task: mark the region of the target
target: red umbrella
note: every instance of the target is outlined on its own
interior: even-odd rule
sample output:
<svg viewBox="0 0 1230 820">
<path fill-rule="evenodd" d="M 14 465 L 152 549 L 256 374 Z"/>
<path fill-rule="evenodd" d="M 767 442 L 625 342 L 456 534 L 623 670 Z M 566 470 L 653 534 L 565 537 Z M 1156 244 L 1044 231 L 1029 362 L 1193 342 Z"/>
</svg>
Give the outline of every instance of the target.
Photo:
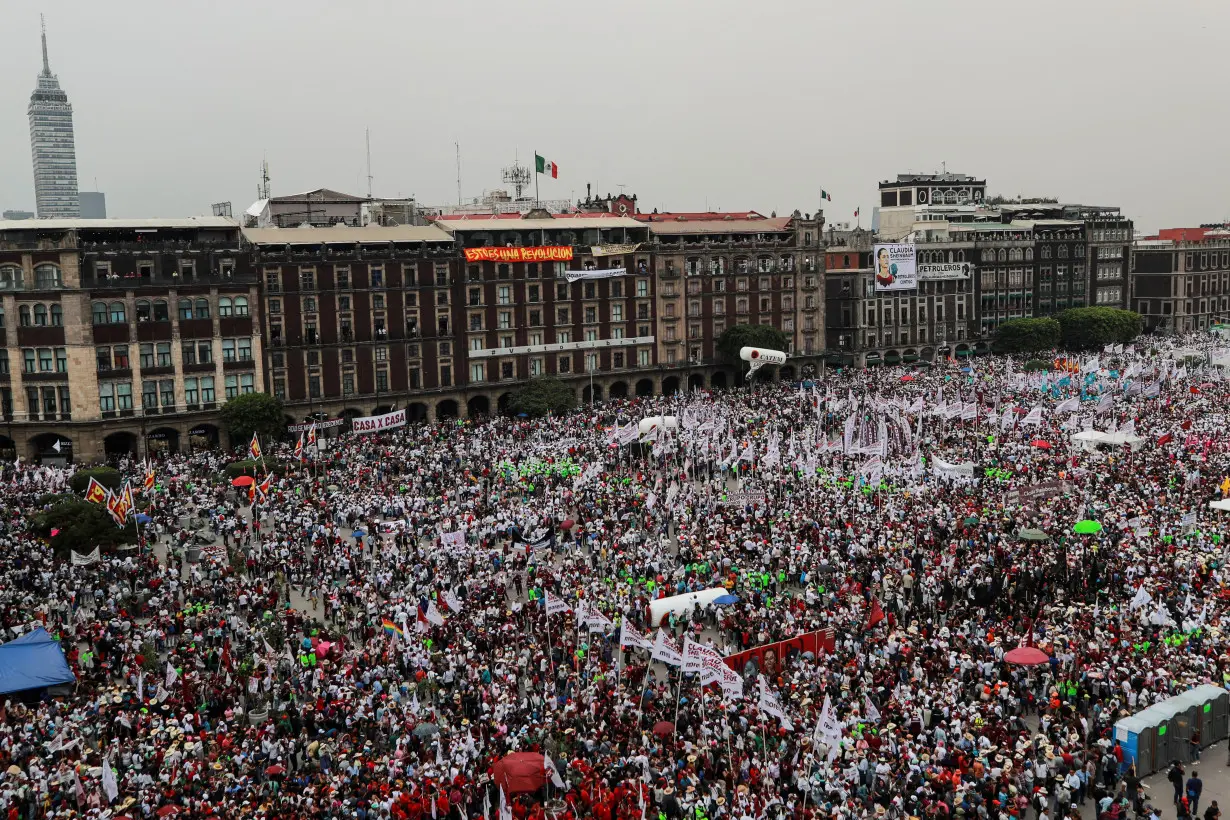
<svg viewBox="0 0 1230 820">
<path fill-rule="evenodd" d="M 543 786 L 546 781 L 544 755 L 540 753 L 520 752 L 510 754 L 498 761 L 493 768 L 493 779 L 509 795 L 534 792 Z"/>
<path fill-rule="evenodd" d="M 675 728 L 673 723 L 668 721 L 659 721 L 654 725 L 652 730 L 654 735 L 661 737 L 666 737 L 673 734 Z"/>
<path fill-rule="evenodd" d="M 915 377 L 907 374 L 900 377 L 899 381 L 904 382 L 909 382 L 913 381 Z"/>
<path fill-rule="evenodd" d="M 284 774 L 286 770 L 283 766 L 274 764 L 266 768 L 265 774 L 271 776 L 275 776 Z"/>
<path fill-rule="evenodd" d="M 575 521 L 572 519 L 566 519 L 561 525 L 561 529 L 570 529 L 575 526 Z"/>
<path fill-rule="evenodd" d="M 1048 449 L 1048 450 L 1052 448 L 1052 444 L 1048 441 L 1041 439 L 1036 439 L 1031 442 L 1031 446 L 1036 447 L 1042 449 Z"/>
<path fill-rule="evenodd" d="M 1005 654 L 1004 659 L 1006 662 L 1025 666 L 1040 665 L 1049 662 L 1050 658 L 1045 652 L 1035 647 L 1026 646 L 1014 649 Z"/>
<path fill-rule="evenodd" d="M 246 475 L 241 475 L 232 480 L 232 485 L 236 487 L 245 487 L 254 483 L 254 477 Z"/>
</svg>

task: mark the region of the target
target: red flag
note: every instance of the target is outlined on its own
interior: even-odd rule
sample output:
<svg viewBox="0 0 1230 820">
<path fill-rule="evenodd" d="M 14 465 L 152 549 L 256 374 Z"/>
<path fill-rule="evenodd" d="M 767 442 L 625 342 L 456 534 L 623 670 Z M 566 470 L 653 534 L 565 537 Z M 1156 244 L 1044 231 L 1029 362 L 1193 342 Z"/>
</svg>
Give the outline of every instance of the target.
<svg viewBox="0 0 1230 820">
<path fill-rule="evenodd" d="M 867 629 L 873 628 L 881 621 L 885 619 L 885 615 L 877 599 L 873 598 L 871 602 L 871 606 L 868 618 Z"/>
<path fill-rule="evenodd" d="M 1167 433 L 1158 438 L 1157 443 L 1158 446 L 1163 446 L 1167 444 L 1173 440 L 1174 436 L 1170 433 Z"/>
</svg>

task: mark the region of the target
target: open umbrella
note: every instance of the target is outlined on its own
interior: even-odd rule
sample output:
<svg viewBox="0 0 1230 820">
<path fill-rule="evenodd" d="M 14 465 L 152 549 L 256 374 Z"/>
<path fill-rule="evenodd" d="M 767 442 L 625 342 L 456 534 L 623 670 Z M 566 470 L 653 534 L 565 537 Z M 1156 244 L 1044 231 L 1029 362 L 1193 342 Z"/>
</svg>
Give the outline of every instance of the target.
<svg viewBox="0 0 1230 820">
<path fill-rule="evenodd" d="M 274 776 L 285 774 L 286 770 L 283 766 L 274 764 L 265 769 L 265 775 Z"/>
<path fill-rule="evenodd" d="M 1096 534 L 1102 530 L 1102 525 L 1096 521 L 1086 519 L 1076 523 L 1073 530 L 1077 534 Z"/>
<path fill-rule="evenodd" d="M 168 804 L 158 809 L 156 813 L 159 817 L 166 817 L 174 815 L 178 813 L 182 810 L 181 806 L 173 804 Z"/>
<path fill-rule="evenodd" d="M 439 733 L 439 728 L 435 723 L 425 722 L 417 725 L 413 731 L 413 733 L 416 737 L 425 738 Z"/>
<path fill-rule="evenodd" d="M 143 524 L 147 524 L 151 522 L 152 518 L 148 514 L 142 513 L 138 513 L 135 517 L 137 522 Z"/>
<path fill-rule="evenodd" d="M 567 519 L 561 523 L 561 528 L 567 530 L 573 528 L 575 525 L 575 521 L 572 519 Z"/>
<path fill-rule="evenodd" d="M 914 376 L 908 374 L 900 377 L 899 381 L 904 382 L 910 382 L 914 381 Z"/>
<path fill-rule="evenodd" d="M 663 720 L 655 723 L 652 730 L 654 735 L 661 737 L 666 737 L 673 734 L 675 726 L 672 722 Z"/>
<path fill-rule="evenodd" d="M 1026 646 L 1014 649 L 1006 653 L 1004 657 L 1005 662 L 1026 666 L 1039 665 L 1049 662 L 1050 658 L 1047 653 L 1035 647 Z"/>
<path fill-rule="evenodd" d="M 738 597 L 730 594 L 726 594 L 714 599 L 713 604 L 721 606 L 736 604 L 739 600 Z"/>
<path fill-rule="evenodd" d="M 367 536 L 367 532 L 361 529 L 357 529 L 352 532 L 352 538 L 359 538 Z"/>
<path fill-rule="evenodd" d="M 1042 439 L 1036 439 L 1031 442 L 1031 446 L 1041 449 L 1051 449 L 1053 445 L 1049 441 Z"/>
<path fill-rule="evenodd" d="M 1018 533 L 1019 539 L 1026 541 L 1045 541 L 1049 540 L 1049 536 L 1041 530 L 1037 529 L 1023 529 Z"/>
<path fill-rule="evenodd" d="M 493 779 L 508 795 L 535 792 L 546 783 L 545 760 L 543 753 L 517 752 L 506 756 L 496 763 L 493 769 Z"/>
<path fill-rule="evenodd" d="M 234 487 L 244 487 L 249 486 L 254 483 L 254 477 L 246 475 L 242 475 L 237 477 L 231 482 Z"/>
</svg>

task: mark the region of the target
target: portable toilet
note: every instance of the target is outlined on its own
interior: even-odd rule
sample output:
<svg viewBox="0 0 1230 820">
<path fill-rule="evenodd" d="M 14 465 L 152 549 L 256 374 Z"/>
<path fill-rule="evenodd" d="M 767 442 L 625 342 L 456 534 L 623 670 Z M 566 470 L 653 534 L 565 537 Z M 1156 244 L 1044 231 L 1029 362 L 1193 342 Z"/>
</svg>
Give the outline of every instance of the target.
<svg viewBox="0 0 1230 820">
<path fill-rule="evenodd" d="M 1138 714 L 1120 720 L 1114 725 L 1113 740 L 1120 745 L 1124 753 L 1124 763 L 1135 765 L 1139 776 L 1144 776 L 1155 771 L 1154 767 L 1156 736 L 1155 727 Z"/>
</svg>

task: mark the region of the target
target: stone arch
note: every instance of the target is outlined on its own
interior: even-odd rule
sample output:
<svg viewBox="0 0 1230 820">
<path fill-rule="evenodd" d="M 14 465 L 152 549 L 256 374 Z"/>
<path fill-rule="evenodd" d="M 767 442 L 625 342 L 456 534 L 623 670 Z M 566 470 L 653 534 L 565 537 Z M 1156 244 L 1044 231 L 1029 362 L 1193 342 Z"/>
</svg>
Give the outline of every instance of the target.
<svg viewBox="0 0 1230 820">
<path fill-rule="evenodd" d="M 180 432 L 174 428 L 168 427 L 160 427 L 149 431 L 146 436 L 146 452 L 158 454 L 174 454 L 179 452 L 179 446 Z"/>
<path fill-rule="evenodd" d="M 679 391 L 681 382 L 678 376 L 672 375 L 664 378 L 662 382 L 662 395 L 667 396 L 672 396 Z"/>
<path fill-rule="evenodd" d="M 68 437 L 49 432 L 36 435 L 28 440 L 28 452 L 30 460 L 42 463 L 67 463 L 72 461 L 73 455 L 72 440 Z M 58 443 L 59 449 L 55 449 Z"/>
<path fill-rule="evenodd" d="M 374 407 L 370 415 L 374 416 L 386 414 L 392 412 L 392 405 L 384 404 Z"/>
<path fill-rule="evenodd" d="M 366 414 L 361 409 L 352 407 L 347 407 L 342 410 L 339 415 L 341 418 L 352 419 L 362 417 Z"/>
<path fill-rule="evenodd" d="M 459 406 L 457 401 L 452 399 L 446 399 L 441 401 L 437 404 L 435 413 L 437 421 L 442 421 L 448 419 L 456 419 L 459 415 Z"/>
<path fill-rule="evenodd" d="M 796 380 L 796 376 L 795 367 L 792 365 L 784 365 L 779 370 L 779 378 L 781 381 L 792 382 Z"/>
<path fill-rule="evenodd" d="M 628 394 L 628 384 L 624 381 L 620 380 L 612 383 L 608 390 L 608 396 L 613 399 L 616 398 L 626 398 Z"/>
<path fill-rule="evenodd" d="M 486 415 L 490 412 L 490 401 L 486 395 L 477 395 L 470 398 L 467 402 L 467 415 L 472 418 L 477 416 Z"/>
<path fill-rule="evenodd" d="M 653 380 L 646 378 L 639 380 L 636 384 L 636 395 L 639 397 L 648 397 L 653 395 L 654 391 Z"/>
<path fill-rule="evenodd" d="M 936 357 L 936 352 L 934 347 L 923 347 L 920 356 L 922 361 L 934 362 Z"/>
<path fill-rule="evenodd" d="M 728 377 L 726 371 L 719 371 L 714 373 L 710 381 L 711 387 L 715 389 L 726 389 L 728 386 Z"/>
<path fill-rule="evenodd" d="M 407 405 L 407 419 L 411 422 L 422 422 L 427 420 L 429 415 L 429 409 L 426 403 L 420 402 L 413 402 Z"/>
<path fill-rule="evenodd" d="M 103 442 L 104 453 L 107 457 L 130 455 L 135 457 L 139 455 L 138 444 L 139 440 L 137 435 L 128 431 L 118 431 L 104 437 Z"/>
<path fill-rule="evenodd" d="M 591 386 L 586 383 L 580 391 L 581 401 L 582 404 L 589 404 L 591 401 Z M 592 401 L 597 402 L 602 401 L 602 385 L 595 383 L 592 387 Z"/>
<path fill-rule="evenodd" d="M 704 374 L 698 373 L 689 374 L 688 381 L 688 391 L 705 389 L 705 379 Z"/>
<path fill-rule="evenodd" d="M 8 436 L 0 434 L 0 460 L 9 461 L 15 461 L 17 453 L 16 448 L 16 442 Z"/>
<path fill-rule="evenodd" d="M 189 429 L 189 446 L 190 450 L 210 449 L 218 447 L 220 443 L 219 429 L 213 424 L 199 424 Z"/>
</svg>

